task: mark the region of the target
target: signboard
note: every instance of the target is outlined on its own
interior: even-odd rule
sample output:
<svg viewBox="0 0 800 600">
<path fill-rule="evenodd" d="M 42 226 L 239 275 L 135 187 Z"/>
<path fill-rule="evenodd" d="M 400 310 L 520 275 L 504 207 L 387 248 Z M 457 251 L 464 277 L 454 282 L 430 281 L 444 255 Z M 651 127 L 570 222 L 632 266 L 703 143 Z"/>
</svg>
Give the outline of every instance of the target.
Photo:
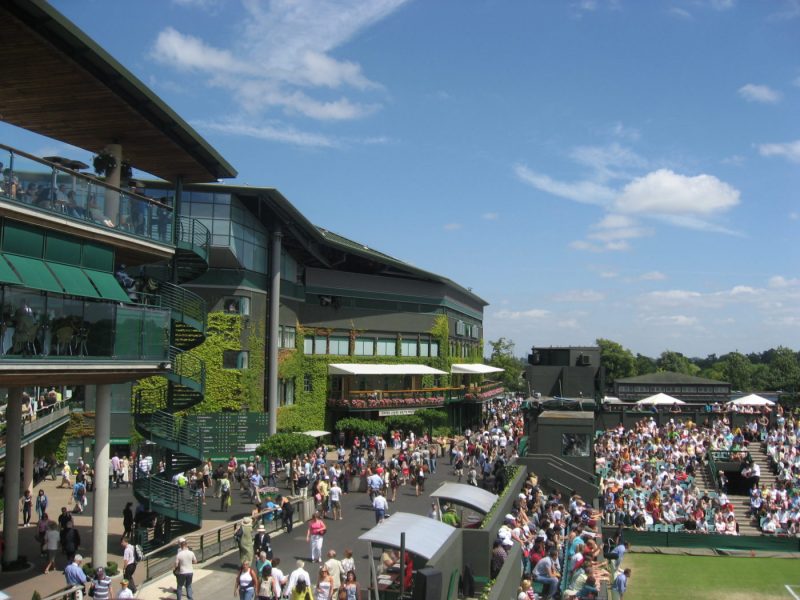
<svg viewBox="0 0 800 600">
<path fill-rule="evenodd" d="M 382 417 L 387 416 L 408 415 L 411 415 L 415 413 L 417 409 L 412 408 L 410 409 L 391 409 L 379 410 L 378 416 Z"/>
<path fill-rule="evenodd" d="M 192 415 L 188 418 L 195 420 L 199 428 L 204 457 L 214 460 L 227 459 L 230 455 L 243 456 L 253 453 L 256 447 L 264 441 L 268 434 L 268 413 L 251 412 L 249 413 L 223 413 Z"/>
</svg>

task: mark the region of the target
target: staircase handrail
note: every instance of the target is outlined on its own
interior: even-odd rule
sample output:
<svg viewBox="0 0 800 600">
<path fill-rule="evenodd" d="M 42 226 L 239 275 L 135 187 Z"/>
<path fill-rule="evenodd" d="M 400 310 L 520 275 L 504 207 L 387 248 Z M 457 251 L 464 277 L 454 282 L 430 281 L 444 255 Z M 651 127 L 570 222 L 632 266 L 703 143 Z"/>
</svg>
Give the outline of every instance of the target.
<svg viewBox="0 0 800 600">
<path fill-rule="evenodd" d="M 160 299 L 160 307 L 170 309 L 180 317 L 177 319 L 182 321 L 184 316 L 191 318 L 201 323 L 205 324 L 206 310 L 206 302 L 201 296 L 185 288 L 169 282 L 159 282 L 158 295 Z"/>
<path fill-rule="evenodd" d="M 174 346 L 170 346 L 169 354 L 172 365 L 172 371 L 182 379 L 189 379 L 198 382 L 204 389 L 205 385 L 205 377 L 206 371 L 205 366 L 205 362 L 199 358 Z"/>
<path fill-rule="evenodd" d="M 206 249 L 210 246 L 211 238 L 211 234 L 208 228 L 198 220 L 190 217 L 180 216 L 178 219 L 178 242 L 181 242 Z"/>
<path fill-rule="evenodd" d="M 158 505 L 166 508 L 193 515 L 198 520 L 202 519 L 202 498 L 191 490 L 179 486 L 156 475 L 145 477 L 137 477 L 134 481 L 134 491 L 147 498 L 149 503 Z"/>
</svg>

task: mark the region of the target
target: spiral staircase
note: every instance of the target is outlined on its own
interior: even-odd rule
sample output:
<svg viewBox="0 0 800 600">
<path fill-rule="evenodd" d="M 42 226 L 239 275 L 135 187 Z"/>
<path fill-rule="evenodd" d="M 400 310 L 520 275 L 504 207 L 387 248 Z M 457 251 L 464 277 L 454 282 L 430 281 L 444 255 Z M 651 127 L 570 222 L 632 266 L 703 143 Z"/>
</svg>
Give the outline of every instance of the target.
<svg viewBox="0 0 800 600">
<path fill-rule="evenodd" d="M 154 463 L 163 458 L 166 468 L 164 473 L 153 473 L 148 477 L 135 477 L 133 485 L 134 496 L 148 510 L 157 514 L 159 524 L 147 538 L 140 540 L 146 552 L 200 527 L 202 520 L 202 499 L 187 488 L 180 488 L 171 482 L 174 475 L 202 465 L 203 450 L 201 436 L 197 426 L 188 422 L 182 415 L 203 400 L 205 387 L 205 363 L 187 352 L 205 341 L 206 303 L 201 297 L 177 284 L 161 281 L 154 301 L 171 312 L 170 355 L 171 370 L 164 376 L 162 385 L 140 389 L 135 395 L 133 408 L 135 428 L 145 439 L 156 444 L 156 449 L 164 454 L 154 458 Z M 210 231 L 196 220 L 181 216 L 178 221 L 178 232 L 175 257 L 179 284 L 198 277 L 207 270 Z"/>
</svg>

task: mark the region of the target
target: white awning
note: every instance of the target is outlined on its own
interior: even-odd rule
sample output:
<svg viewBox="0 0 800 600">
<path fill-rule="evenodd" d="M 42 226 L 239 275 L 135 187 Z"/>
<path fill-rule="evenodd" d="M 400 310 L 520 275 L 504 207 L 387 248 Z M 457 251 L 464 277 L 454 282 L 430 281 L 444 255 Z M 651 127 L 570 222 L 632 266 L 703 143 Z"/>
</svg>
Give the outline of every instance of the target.
<svg viewBox="0 0 800 600">
<path fill-rule="evenodd" d="M 503 372 L 504 369 L 482 364 L 477 363 L 475 364 L 453 364 L 451 368 L 451 374 L 485 374 Z"/>
<path fill-rule="evenodd" d="M 731 405 L 741 406 L 745 405 L 754 406 L 763 406 L 772 405 L 776 404 L 772 401 L 762 397 L 755 394 L 752 394 L 727 402 Z"/>
<path fill-rule="evenodd" d="M 321 430 L 312 430 L 308 431 L 302 432 L 303 434 L 311 437 L 318 438 L 323 437 L 327 435 L 330 435 L 330 432 L 325 431 Z"/>
<path fill-rule="evenodd" d="M 379 376 L 402 375 L 447 375 L 446 372 L 421 364 L 375 364 L 353 363 L 346 363 L 342 364 L 328 364 L 328 371 L 329 375 L 355 375 L 362 376 L 375 375 Z"/>
<path fill-rule="evenodd" d="M 429 495 L 444 500 L 452 501 L 457 504 L 473 508 L 485 514 L 489 512 L 497 500 L 498 496 L 481 488 L 469 485 L 450 482 L 446 482 Z"/>
<path fill-rule="evenodd" d="M 407 551 L 429 560 L 447 543 L 451 536 L 458 535 L 459 530 L 449 525 L 430 518 L 410 513 L 399 512 L 394 514 L 357 538 L 383 547 L 400 548 L 401 533 L 405 533 L 405 546 Z"/>
<path fill-rule="evenodd" d="M 663 393 L 660 393 L 638 401 L 636 404 L 641 405 L 672 405 L 677 404 L 682 405 L 686 403 L 679 399 L 675 398 Z"/>
</svg>

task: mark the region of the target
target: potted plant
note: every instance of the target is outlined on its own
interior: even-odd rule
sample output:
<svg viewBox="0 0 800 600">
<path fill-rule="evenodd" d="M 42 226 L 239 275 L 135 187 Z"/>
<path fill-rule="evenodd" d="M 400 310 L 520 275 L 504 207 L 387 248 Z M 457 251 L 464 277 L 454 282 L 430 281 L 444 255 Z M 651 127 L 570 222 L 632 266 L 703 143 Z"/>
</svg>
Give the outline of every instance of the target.
<svg viewBox="0 0 800 600">
<path fill-rule="evenodd" d="M 93 159 L 93 167 L 97 176 L 105 176 L 117 166 L 117 160 L 115 156 L 104 150 L 97 154 Z"/>
</svg>

